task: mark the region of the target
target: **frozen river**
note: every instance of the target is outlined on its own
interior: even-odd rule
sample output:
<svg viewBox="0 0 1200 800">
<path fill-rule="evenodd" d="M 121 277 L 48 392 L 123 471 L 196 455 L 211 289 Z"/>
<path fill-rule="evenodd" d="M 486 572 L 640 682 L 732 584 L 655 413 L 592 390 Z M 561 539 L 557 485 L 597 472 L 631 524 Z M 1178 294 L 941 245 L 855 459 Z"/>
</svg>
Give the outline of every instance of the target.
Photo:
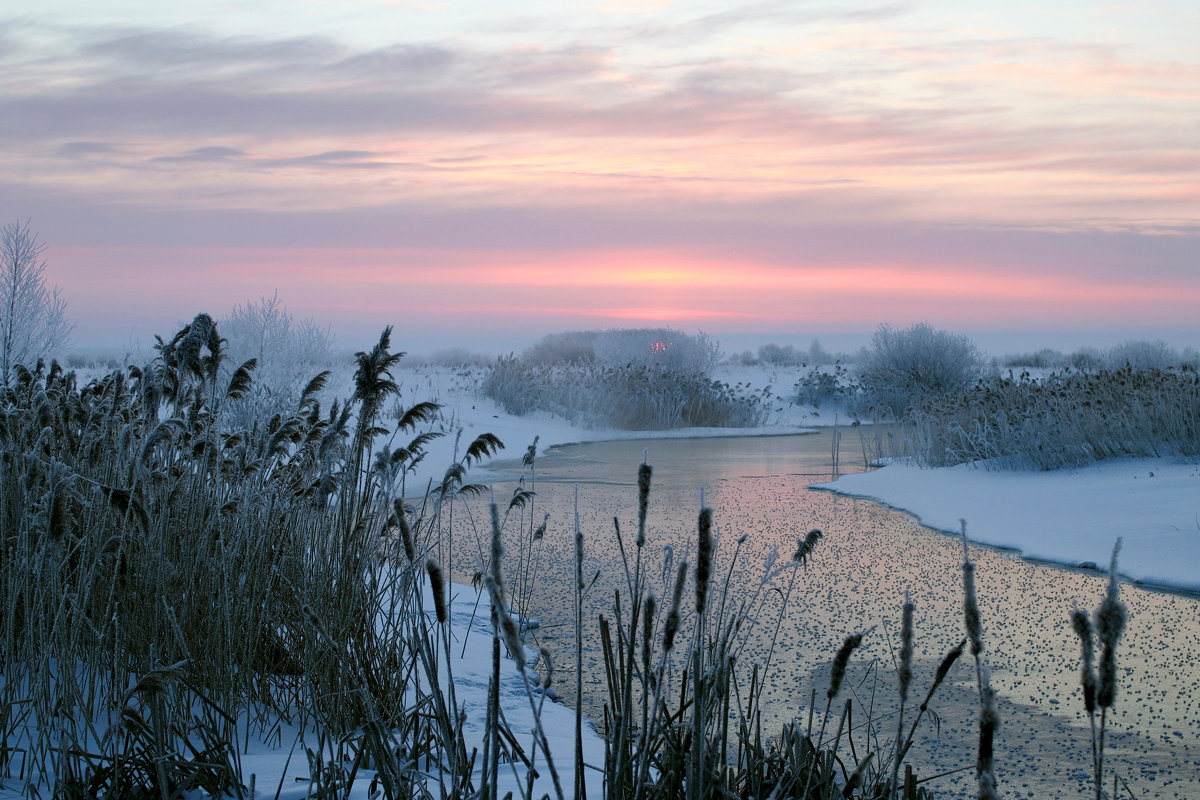
<svg viewBox="0 0 1200 800">
<path fill-rule="evenodd" d="M 832 431 L 802 436 L 602 442 L 556 448 L 536 461 L 536 475 L 518 461 L 497 464 L 496 496 L 503 505 L 519 474 L 537 490 L 532 507 L 508 520 L 510 562 L 519 552 L 531 516 L 538 524 L 549 513 L 545 538 L 536 545 L 537 578 L 529 595 L 529 613 L 542 622 L 538 642 L 554 652 L 559 683 L 573 680 L 570 582 L 575 488 L 585 537 L 587 575 L 599 574 L 585 614 L 584 648 L 594 657 L 598 614 L 609 611 L 615 589 L 625 589 L 612 518 L 618 518 L 630 549 L 636 522 L 636 470 L 645 450 L 654 471 L 646 558 L 660 560 L 664 544 L 684 552 L 693 540 L 701 487 L 714 512 L 723 554 L 746 533 L 731 592 L 757 581 L 771 548 L 789 558 L 798 537 L 817 527 L 825 533 L 808 568 L 801 573 L 783 622 L 766 699 L 777 721 L 807 716 L 811 690 L 816 689 L 822 711 L 830 661 L 846 634 L 870 630 L 853 663 L 847 688 L 862 708 L 873 707 L 883 742 L 894 736 L 894 660 L 901 604 L 906 590 L 916 604 L 914 695 L 923 696 L 941 657 L 961 639 L 961 543 L 876 503 L 808 489 L 808 485 L 829 480 L 834 467 Z M 973 547 L 988 657 L 1001 701 L 996 763 L 1003 797 L 1085 797 L 1089 785 L 1090 747 L 1078 684 L 1078 642 L 1068 623 L 1072 607 L 1095 608 L 1107 583 L 1102 575 L 1032 564 L 1004 551 Z M 1120 687 L 1110 729 L 1109 763 L 1139 798 L 1200 798 L 1200 605 L 1195 599 L 1122 586 L 1130 621 L 1118 655 Z M 923 778 L 973 765 L 976 717 L 973 667 L 964 656 L 933 701 L 941 731 L 929 719 L 909 758 Z M 841 429 L 840 471 L 857 471 L 878 445 L 871 429 Z M 970 796 L 974 768 L 929 782 L 940 797 Z M 584 665 L 589 717 L 600 720 L 600 673 Z M 763 661 L 765 636 L 750 640 L 742 664 Z M 458 564 L 468 563 L 476 545 L 464 535 Z M 773 629 L 773 607 L 760 611 Z M 870 729 L 856 731 L 866 749 Z"/>
</svg>

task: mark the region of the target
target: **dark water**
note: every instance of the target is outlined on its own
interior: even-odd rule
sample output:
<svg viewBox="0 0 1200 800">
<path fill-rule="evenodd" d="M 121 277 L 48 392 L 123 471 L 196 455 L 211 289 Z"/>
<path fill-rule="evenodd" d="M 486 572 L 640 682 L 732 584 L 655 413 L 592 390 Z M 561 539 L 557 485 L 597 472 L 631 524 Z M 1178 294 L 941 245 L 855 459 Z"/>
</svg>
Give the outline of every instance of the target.
<svg viewBox="0 0 1200 800">
<path fill-rule="evenodd" d="M 726 561 L 717 573 L 729 583 L 730 602 L 752 596 L 757 625 L 739 662 L 764 664 L 771 633 L 780 626 L 766 698 L 775 722 L 807 717 L 814 688 L 822 711 L 830 661 L 846 634 L 868 630 L 843 692 L 874 713 L 876 728 L 856 730 L 860 751 L 888 743 L 895 734 L 894 659 L 904 592 L 916 603 L 916 659 L 912 695 L 922 698 L 943 655 L 963 637 L 960 542 L 924 528 L 909 516 L 874 503 L 806 488 L 831 477 L 833 442 L 827 431 L 809 436 L 604 442 L 558 448 L 537 461 L 536 475 L 524 474 L 537 493 L 531 508 L 513 510 L 506 524 L 509 540 L 508 584 L 527 587 L 529 614 L 541 621 L 537 642 L 554 652 L 560 693 L 573 696 L 572 560 L 575 493 L 585 538 L 586 574 L 599 576 L 589 593 L 583 638 L 589 657 L 597 654 L 597 616 L 610 612 L 614 589 L 624 590 L 624 573 L 612 518 L 619 520 L 629 559 L 636 522 L 636 470 L 645 449 L 655 470 L 645 562 L 656 576 L 667 545 L 681 558 L 693 542 L 701 486 L 715 514 L 721 551 L 728 559 L 738 537 L 747 534 L 731 571 Z M 1105 577 L 1033 564 L 1010 553 L 973 546 L 986 647 L 1002 721 L 997 743 L 997 767 L 1003 797 L 1069 798 L 1090 796 L 1090 741 L 1078 685 L 1078 642 L 1068 623 L 1072 607 L 1095 608 L 1106 587 Z M 1109 726 L 1108 763 L 1138 798 L 1200 798 L 1200 604 L 1194 599 L 1122 586 L 1130 621 L 1118 653 L 1119 694 Z M 927 784 L 943 797 L 972 796 L 977 704 L 973 661 L 962 657 L 937 695 L 910 757 L 920 777 L 971 767 Z M 798 572 L 792 598 L 781 618 L 778 592 L 756 591 L 772 548 L 785 561 L 811 527 L 825 533 L 808 568 Z M 863 469 L 863 452 L 874 453 L 871 430 L 844 429 L 840 449 L 841 472 Z M 599 672 L 584 666 L 589 717 L 600 720 Z M 546 536 L 532 548 L 524 547 L 531 517 L 538 524 L 549 513 Z M 495 489 L 501 504 L 514 487 L 499 481 Z M 523 468 L 512 462 L 512 480 Z"/>
</svg>

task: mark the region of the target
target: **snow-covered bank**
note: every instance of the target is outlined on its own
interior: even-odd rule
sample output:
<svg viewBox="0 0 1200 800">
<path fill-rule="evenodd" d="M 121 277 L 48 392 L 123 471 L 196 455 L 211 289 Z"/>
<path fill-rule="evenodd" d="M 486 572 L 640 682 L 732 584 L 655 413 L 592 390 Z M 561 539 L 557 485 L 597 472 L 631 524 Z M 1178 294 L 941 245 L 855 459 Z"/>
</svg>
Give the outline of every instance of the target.
<svg viewBox="0 0 1200 800">
<path fill-rule="evenodd" d="M 470 587 L 455 584 L 450 587 L 449 639 L 452 643 L 450 663 L 458 706 L 463 715 L 462 732 L 467 751 L 483 750 L 486 734 L 485 723 L 492 658 L 489 598 Z M 293 800 L 313 796 L 312 771 L 306 750 L 319 751 L 317 732 L 282 723 L 274 730 L 251 736 L 239 759 L 241 785 L 256 789 L 249 797 Z M 499 797 L 511 792 L 517 798 L 532 784 L 534 797 L 556 794 L 541 748 L 534 745 L 534 714 L 526 690 L 526 684 L 513 658 L 501 657 L 499 686 L 501 713 L 525 756 L 534 758 L 534 776 L 530 785 L 528 771 L 519 759 L 503 759 L 498 777 Z M 574 782 L 575 710 L 550 700 L 535 691 L 534 700 L 565 793 L 569 796 Z M 583 754 L 588 795 L 601 798 L 605 743 L 590 723 L 582 725 Z M 375 772 L 359 768 L 352 781 L 337 793 L 346 800 L 367 800 L 382 796 L 371 788 Z M 15 800 L 22 797 L 21 780 L 0 775 L 0 800 Z M 429 764 L 424 771 L 427 790 L 437 797 L 442 778 L 436 765 Z M 20 754 L 25 744 L 18 728 L 4 744 Z M 474 785 L 482 785 L 481 758 L 475 763 Z M 433 608 L 432 596 L 426 584 L 424 607 Z M 532 686 L 540 679 L 532 668 L 527 675 Z M 527 649 L 527 661 L 531 666 L 538 656 Z M 206 795 L 198 790 L 186 796 L 198 798 Z M 326 760 L 333 760 L 333 754 L 325 751 Z"/>
<path fill-rule="evenodd" d="M 926 527 L 957 534 L 960 519 L 966 519 L 971 541 L 1019 550 L 1025 557 L 1073 566 L 1090 563 L 1105 567 L 1117 536 L 1124 539 L 1118 570 L 1133 581 L 1200 592 L 1200 465 L 1163 459 L 1131 459 L 1098 463 L 1074 469 L 1045 472 L 992 471 L 967 465 L 927 470 L 900 462 L 871 472 L 849 475 L 815 487 L 853 496 L 869 498 L 915 515 Z"/>
</svg>

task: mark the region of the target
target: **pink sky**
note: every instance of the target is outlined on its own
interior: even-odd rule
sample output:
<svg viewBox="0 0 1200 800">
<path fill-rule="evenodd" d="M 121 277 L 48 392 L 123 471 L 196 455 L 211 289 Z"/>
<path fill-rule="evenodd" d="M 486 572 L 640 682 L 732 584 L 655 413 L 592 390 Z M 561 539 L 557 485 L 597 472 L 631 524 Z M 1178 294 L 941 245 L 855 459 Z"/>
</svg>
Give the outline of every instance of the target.
<svg viewBox="0 0 1200 800">
<path fill-rule="evenodd" d="M 0 23 L 0 220 L 28 219 L 49 246 L 47 276 L 63 288 L 82 343 L 120 344 L 167 331 L 200 310 L 220 316 L 238 303 L 277 291 L 292 312 L 330 324 L 351 347 L 387 323 L 414 341 L 516 341 L 563 329 L 662 324 L 727 336 L 758 334 L 781 341 L 920 321 L 979 334 L 1042 332 L 1055 347 L 1072 334 L 1155 335 L 1190 344 L 1200 287 L 1200 13 L 1167 0 L 1130 7 L 1090 3 L 904 3 L 665 2 L 631 7 L 613 2 L 499 4 L 475 11 L 454 4 L 363 1 L 335 4 L 254 2 L 218 14 L 199 1 L 152 12 L 131 1 L 94 6 L 54 0 L 38 13 Z"/>
</svg>

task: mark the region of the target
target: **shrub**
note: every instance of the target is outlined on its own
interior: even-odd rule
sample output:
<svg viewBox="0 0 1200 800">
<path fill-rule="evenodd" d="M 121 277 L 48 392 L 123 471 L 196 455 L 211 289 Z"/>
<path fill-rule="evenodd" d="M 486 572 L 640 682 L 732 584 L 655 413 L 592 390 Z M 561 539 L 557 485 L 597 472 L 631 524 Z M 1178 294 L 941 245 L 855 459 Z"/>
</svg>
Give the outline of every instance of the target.
<svg viewBox="0 0 1200 800">
<path fill-rule="evenodd" d="M 512 355 L 498 360 L 484 382 L 484 394 L 498 402 L 507 413 L 519 415 L 545 410 L 581 425 L 636 430 L 659 430 L 683 427 L 751 427 L 761 424 L 766 412 L 765 398 L 758 395 L 743 395 L 727 384 L 705 376 L 640 365 L 607 366 L 591 363 L 552 366 L 532 365 Z"/>
<path fill-rule="evenodd" d="M 977 346 L 966 336 L 935 329 L 923 322 L 905 330 L 896 330 L 885 324 L 877 329 L 858 371 L 865 402 L 877 413 L 899 417 L 921 397 L 938 396 L 964 391 L 982 374 L 983 358 Z"/>
<path fill-rule="evenodd" d="M 764 363 L 781 366 L 788 365 L 797 365 L 805 361 L 806 354 L 791 345 L 780 345 L 773 343 L 763 344 L 758 349 L 758 360 Z"/>
<path fill-rule="evenodd" d="M 629 365 L 651 367 L 657 370 L 692 375 L 709 375 L 720 359 L 719 345 L 703 333 L 690 335 L 664 328 L 656 329 L 614 329 L 598 333 L 593 343 L 595 358 L 600 363 L 611 366 Z"/>
<path fill-rule="evenodd" d="M 1059 368 L 1066 364 L 1067 357 L 1060 351 L 1048 348 L 1044 348 L 1035 352 L 1014 354 L 1006 357 L 1001 361 L 1004 367 L 1012 368 L 1027 367 L 1040 369 Z"/>
<path fill-rule="evenodd" d="M 549 411 L 581 425 L 639 430 L 651 430 L 684 427 L 751 427 L 762 423 L 766 409 L 765 396 L 741 394 L 729 385 L 711 379 L 710 372 L 721 355 L 716 342 L 702 334 L 693 336 L 665 329 L 644 329 L 564 334 L 547 337 L 524 354 L 499 359 L 484 382 L 484 393 L 499 403 L 509 414 L 523 415 L 535 411 Z"/>
<path fill-rule="evenodd" d="M 859 388 L 857 382 L 852 379 L 845 367 L 837 364 L 831 368 L 827 367 L 814 366 L 795 384 L 796 400 L 803 405 L 810 405 L 814 408 L 819 408 L 821 404 L 839 400 L 849 400 L 855 397 Z"/>
<path fill-rule="evenodd" d="M 1127 366 L 1135 370 L 1156 369 L 1162 370 L 1181 365 L 1181 355 L 1163 341 L 1128 340 L 1115 346 L 1109 350 L 1106 361 L 1109 369 L 1119 369 Z"/>
<path fill-rule="evenodd" d="M 599 335 L 599 331 L 578 331 L 552 334 L 546 336 L 522 354 L 522 360 L 531 365 L 553 365 L 589 362 L 595 359 L 595 340 Z"/>
<path fill-rule="evenodd" d="M 482 367 L 491 365 L 495 359 L 491 356 L 471 351 L 461 347 L 456 347 L 435 351 L 423 360 L 426 365 L 444 367 Z M 416 359 L 409 358 L 410 367 Z"/>
</svg>

